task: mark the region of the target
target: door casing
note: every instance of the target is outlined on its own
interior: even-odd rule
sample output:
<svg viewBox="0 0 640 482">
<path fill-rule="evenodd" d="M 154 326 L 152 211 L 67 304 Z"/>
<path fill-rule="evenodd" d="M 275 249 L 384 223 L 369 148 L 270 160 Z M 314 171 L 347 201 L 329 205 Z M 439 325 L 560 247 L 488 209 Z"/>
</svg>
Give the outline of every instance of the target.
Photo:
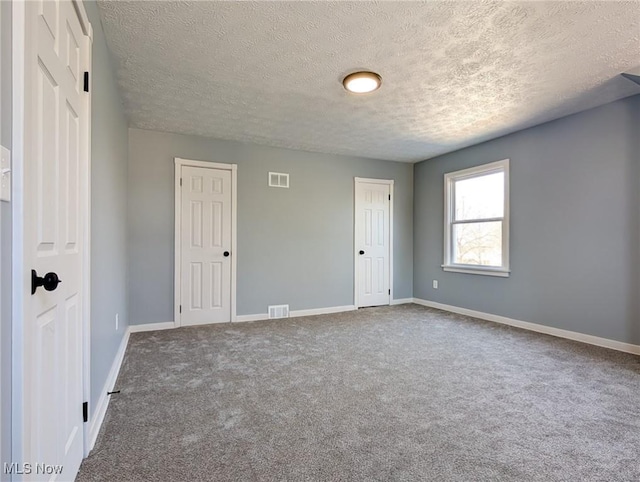
<svg viewBox="0 0 640 482">
<path fill-rule="evenodd" d="M 357 209 L 356 186 L 360 183 L 369 183 L 389 185 L 389 190 L 391 198 L 389 208 L 389 277 L 390 275 L 389 284 L 390 293 L 389 300 L 389 305 L 393 304 L 394 294 L 394 289 L 393 280 L 394 276 L 393 259 L 393 243 L 394 235 L 393 231 L 394 205 L 394 180 L 366 178 L 354 177 L 354 192 L 353 196 L 354 202 L 354 244 L 353 248 L 354 264 L 354 305 L 357 309 L 359 305 L 359 261 L 357 253 L 359 249 L 357 237 L 356 223 L 357 215 Z"/>
<path fill-rule="evenodd" d="M 174 266 L 174 327 L 182 327 L 180 310 L 181 298 L 181 198 L 181 187 L 180 183 L 182 167 L 188 166 L 231 171 L 231 286 L 231 322 L 237 321 L 236 306 L 237 264 L 237 164 L 229 164 L 185 159 L 174 157 L 175 167 L 174 189 L 175 211 L 174 233 L 175 237 Z"/>
</svg>

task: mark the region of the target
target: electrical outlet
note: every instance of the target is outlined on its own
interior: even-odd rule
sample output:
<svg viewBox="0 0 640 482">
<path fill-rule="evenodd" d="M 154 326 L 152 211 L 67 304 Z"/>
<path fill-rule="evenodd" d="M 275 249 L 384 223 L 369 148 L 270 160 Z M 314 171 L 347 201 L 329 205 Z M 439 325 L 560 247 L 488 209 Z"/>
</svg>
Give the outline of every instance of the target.
<svg viewBox="0 0 640 482">
<path fill-rule="evenodd" d="M 0 200 L 9 202 L 11 199 L 11 152 L 3 146 L 0 146 Z"/>
<path fill-rule="evenodd" d="M 433 287 L 434 289 L 438 289 L 438 280 L 433 280 Z"/>
<path fill-rule="evenodd" d="M 119 315 L 120 314 L 116 313 L 115 318 L 115 327 L 116 331 L 118 331 L 119 325 Z"/>
</svg>

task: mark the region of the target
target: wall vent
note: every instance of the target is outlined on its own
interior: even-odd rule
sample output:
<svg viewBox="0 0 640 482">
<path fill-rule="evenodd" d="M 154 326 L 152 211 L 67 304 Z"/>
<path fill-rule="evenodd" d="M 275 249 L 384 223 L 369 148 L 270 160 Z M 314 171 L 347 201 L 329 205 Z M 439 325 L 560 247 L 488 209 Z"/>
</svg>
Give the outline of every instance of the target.
<svg viewBox="0 0 640 482">
<path fill-rule="evenodd" d="M 272 305 L 268 307 L 269 319 L 288 318 L 289 316 L 289 305 Z"/>
<path fill-rule="evenodd" d="M 285 173 L 269 172 L 268 175 L 269 184 L 268 182 L 269 187 L 289 188 L 289 174 Z"/>
</svg>

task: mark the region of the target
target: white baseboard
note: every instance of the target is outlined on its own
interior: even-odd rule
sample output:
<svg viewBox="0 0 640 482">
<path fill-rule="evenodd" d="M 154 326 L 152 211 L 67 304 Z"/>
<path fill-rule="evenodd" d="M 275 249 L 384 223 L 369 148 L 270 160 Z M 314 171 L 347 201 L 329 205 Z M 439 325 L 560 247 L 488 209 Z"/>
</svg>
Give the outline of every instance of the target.
<svg viewBox="0 0 640 482">
<path fill-rule="evenodd" d="M 95 411 L 90 418 L 89 441 L 89 452 L 93 449 L 106 414 L 110 398 L 107 392 L 112 391 L 115 385 L 124 357 L 128 343 L 131 330 L 129 326 L 124 334 L 108 375 L 100 395 Z"/>
<path fill-rule="evenodd" d="M 165 322 L 145 324 L 134 325 L 130 325 L 129 328 L 130 333 L 142 332 L 151 331 L 164 330 L 176 328 L 176 324 L 172 321 L 170 322 Z"/>
<path fill-rule="evenodd" d="M 344 312 L 353 311 L 357 309 L 354 305 L 344 305 L 346 306 L 341 306 L 322 308 L 315 309 L 297 310 L 290 311 L 289 318 L 318 315 L 326 314 L 330 314 Z"/>
<path fill-rule="evenodd" d="M 266 313 L 260 313 L 262 314 L 241 315 L 237 315 L 236 318 L 235 322 L 246 322 L 259 321 L 268 319 L 268 314 Z"/>
<path fill-rule="evenodd" d="M 391 300 L 390 305 L 394 305 L 409 304 L 414 303 L 414 299 L 412 298 L 405 298 L 403 299 L 395 299 Z"/>
<path fill-rule="evenodd" d="M 353 305 L 346 305 L 344 306 L 339 306 L 322 308 L 299 310 L 292 310 L 289 314 L 289 318 L 327 314 L 337 313 L 351 311 L 358 309 Z M 241 322 L 260 321 L 269 319 L 268 313 L 260 313 L 262 314 L 242 315 L 238 315 L 236 318 L 236 322 Z"/>
<path fill-rule="evenodd" d="M 632 344 L 576 332 L 528 322 L 497 315 L 477 311 L 416 298 L 412 300 L 416 304 L 486 320 L 520 328 L 527 330 L 594 345 L 619 351 L 633 354 L 640 355 L 640 346 Z"/>
</svg>

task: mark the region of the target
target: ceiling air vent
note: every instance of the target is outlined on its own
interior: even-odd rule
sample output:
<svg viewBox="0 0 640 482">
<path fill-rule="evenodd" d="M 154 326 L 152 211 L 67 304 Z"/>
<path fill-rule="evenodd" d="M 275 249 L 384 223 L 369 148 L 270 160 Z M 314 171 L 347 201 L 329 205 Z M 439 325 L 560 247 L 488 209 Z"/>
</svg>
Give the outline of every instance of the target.
<svg viewBox="0 0 640 482">
<path fill-rule="evenodd" d="M 269 319 L 288 318 L 289 316 L 289 305 L 272 305 L 268 307 Z"/>
<path fill-rule="evenodd" d="M 273 172 L 269 172 L 269 187 L 289 188 L 289 174 Z"/>
</svg>

